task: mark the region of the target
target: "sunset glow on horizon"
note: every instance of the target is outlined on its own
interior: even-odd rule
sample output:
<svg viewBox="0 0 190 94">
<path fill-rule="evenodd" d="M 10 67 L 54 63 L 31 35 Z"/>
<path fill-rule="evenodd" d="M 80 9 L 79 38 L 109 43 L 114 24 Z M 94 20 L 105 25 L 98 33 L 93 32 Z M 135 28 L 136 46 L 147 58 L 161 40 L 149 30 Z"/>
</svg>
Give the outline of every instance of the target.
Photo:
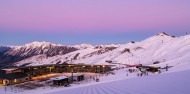
<svg viewBox="0 0 190 94">
<path fill-rule="evenodd" d="M 104 34 L 108 33 L 113 34 L 134 33 L 132 32 L 139 33 L 137 32 L 145 33 L 149 32 L 153 33 L 164 32 L 168 32 L 177 34 L 181 34 L 185 32 L 189 32 L 190 22 L 190 0 L 122 0 L 118 1 L 114 0 L 97 0 L 93 1 L 85 0 L 58 0 L 54 1 L 50 0 L 41 1 L 37 0 L 27 1 L 23 0 L 17 1 L 5 1 L 0 1 L 0 31 L 2 34 L 13 33 L 22 33 L 26 35 L 29 33 L 45 33 L 68 34 L 72 35 L 73 33 L 80 34 Z"/>
</svg>

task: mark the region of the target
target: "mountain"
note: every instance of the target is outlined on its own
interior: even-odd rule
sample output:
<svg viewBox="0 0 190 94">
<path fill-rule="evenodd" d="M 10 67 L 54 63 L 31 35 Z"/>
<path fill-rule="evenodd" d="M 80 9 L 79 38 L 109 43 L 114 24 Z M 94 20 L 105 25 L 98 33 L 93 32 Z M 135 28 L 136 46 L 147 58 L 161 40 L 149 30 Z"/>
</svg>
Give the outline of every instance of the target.
<svg viewBox="0 0 190 94">
<path fill-rule="evenodd" d="M 13 48 L 15 47 L 11 46 L 0 46 L 0 56 L 4 54 L 6 52 L 12 49 Z"/>
<path fill-rule="evenodd" d="M 0 46 L 0 53 L 3 53 L 11 49 L 13 47 L 5 46 Z"/>
<path fill-rule="evenodd" d="M 74 45 L 73 47 L 77 48 L 78 49 L 85 49 L 89 48 L 93 48 L 95 47 L 89 44 L 81 44 L 79 45 Z"/>
<path fill-rule="evenodd" d="M 13 48 L 15 47 L 9 46 L 0 46 L 0 62 L 3 62 L 4 62 L 4 58 L 6 57 L 3 57 L 5 52 L 6 52 L 12 49 Z M 3 66 L 5 66 L 0 63 L 0 68 Z"/>
<path fill-rule="evenodd" d="M 64 90 L 66 89 L 54 89 L 53 91 L 48 88 L 39 93 L 54 93 L 58 94 L 67 93 L 77 94 L 80 92 L 84 93 L 87 89 L 91 93 L 97 93 L 99 92 L 107 94 L 108 93 L 114 91 L 114 93 L 121 93 L 125 94 L 126 92 L 139 93 L 145 92 L 149 94 L 155 93 L 155 91 L 159 94 L 160 92 L 165 93 L 175 93 L 180 91 L 188 94 L 189 90 L 188 85 L 189 85 L 188 81 L 190 77 L 189 73 L 190 65 L 190 35 L 175 37 L 167 34 L 163 32 L 158 34 L 150 37 L 144 40 L 137 42 L 130 42 L 126 44 L 114 45 L 98 45 L 93 47 L 87 46 L 79 46 L 73 47 L 79 49 L 68 53 L 48 57 L 46 54 L 38 54 L 22 60 L 14 63 L 13 66 L 35 66 L 49 64 L 65 64 L 63 63 L 72 64 L 89 64 L 118 65 L 115 67 L 125 67 L 125 65 L 134 65 L 141 64 L 150 66 L 155 67 L 161 67 L 159 74 L 155 73 L 148 72 L 146 75 L 138 76 L 141 72 L 138 70 L 132 73 L 129 73 L 128 68 L 122 68 L 111 71 L 114 75 L 110 74 L 97 77 L 100 79 L 100 84 L 95 81 L 90 81 L 90 82 L 75 88 L 75 90 L 70 89 Z M 40 88 L 34 89 L 37 93 L 43 90 Z M 34 45 L 28 48 L 34 47 L 35 48 L 41 47 L 41 42 L 39 46 Z M 166 66 L 170 66 L 168 70 L 164 69 Z M 130 84 L 128 89 L 126 89 L 126 84 Z M 32 91 L 23 91 L 26 93 L 30 93 Z M 133 89 L 131 92 L 131 86 Z M 162 88 L 159 91 L 158 88 Z M 172 88 L 176 87 L 175 90 Z M 134 69 L 133 67 L 129 69 Z M 45 48 L 45 46 L 41 48 Z"/>
<path fill-rule="evenodd" d="M 28 57 L 41 54 L 44 54 L 48 56 L 62 55 L 70 52 L 78 50 L 77 48 L 66 46 L 61 45 L 57 44 L 55 44 L 47 42 L 33 42 L 19 47 L 17 47 L 13 49 L 12 49 L 5 53 L 5 55 L 20 56 Z"/>
<path fill-rule="evenodd" d="M 79 50 L 65 54 L 66 55 L 57 55 L 52 57 L 46 58 L 46 56 L 44 55 L 39 55 L 23 60 L 19 62 L 18 62 L 14 64 L 18 66 L 33 65 L 31 66 L 36 65 L 52 64 L 57 64 L 68 63 L 72 64 L 73 63 L 81 64 L 85 61 L 82 60 L 87 60 L 91 57 L 97 56 L 101 56 L 103 54 L 111 51 L 117 48 L 113 47 L 106 47 L 104 48 L 90 48 Z M 90 61 L 89 63 L 91 63 Z"/>
<path fill-rule="evenodd" d="M 18 61 L 26 59 L 33 56 L 40 55 L 44 55 L 48 57 L 50 57 L 58 55 L 63 55 L 73 51 L 79 50 L 78 49 L 73 47 L 60 45 L 59 44 L 55 44 L 48 42 L 31 42 L 33 43 L 26 44 L 22 46 L 12 47 L 14 48 L 12 48 L 0 55 L 0 65 L 6 65 L 11 64 L 15 62 L 19 62 Z"/>
<path fill-rule="evenodd" d="M 62 55 L 57 55 L 50 57 L 46 58 L 46 56 L 44 55 L 37 55 L 27 59 L 14 63 L 14 65 L 19 66 L 34 66 L 48 64 L 61 64 L 65 63 L 72 64 L 126 64 L 130 65 L 141 64 L 149 65 L 154 64 L 159 64 L 159 66 L 164 66 L 167 64 L 174 66 L 178 65 L 180 68 L 180 64 L 184 64 L 185 65 L 189 63 L 190 61 L 189 57 L 190 53 L 190 35 L 183 36 L 179 37 L 174 37 L 162 32 L 156 35 L 139 42 L 130 42 L 126 44 L 114 45 L 105 46 L 107 45 L 101 45 L 84 49 L 82 49 L 75 51 Z"/>
<path fill-rule="evenodd" d="M 98 49 L 99 47 L 101 49 L 102 48 L 115 47 L 116 48 L 120 46 L 120 44 L 116 45 L 114 44 L 110 44 L 112 45 L 97 45 L 94 47 Z"/>
</svg>

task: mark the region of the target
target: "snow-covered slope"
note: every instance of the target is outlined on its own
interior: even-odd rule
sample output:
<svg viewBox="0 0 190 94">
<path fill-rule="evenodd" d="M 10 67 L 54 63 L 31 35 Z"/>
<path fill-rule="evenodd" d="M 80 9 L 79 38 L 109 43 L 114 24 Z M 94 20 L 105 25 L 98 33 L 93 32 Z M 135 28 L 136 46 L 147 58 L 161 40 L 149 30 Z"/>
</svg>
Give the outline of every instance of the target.
<svg viewBox="0 0 190 94">
<path fill-rule="evenodd" d="M 81 63 L 86 64 L 113 64 L 117 63 L 124 64 L 131 64 L 129 65 L 138 64 L 146 64 L 150 65 L 157 61 L 159 62 L 158 66 L 166 66 L 166 64 L 168 64 L 172 66 L 179 66 L 182 64 L 188 64 L 189 61 L 190 63 L 189 55 L 190 57 L 190 35 L 183 36 L 179 37 L 176 37 L 170 36 L 164 33 L 160 33 L 156 35 L 139 42 L 132 43 L 132 42 L 126 44 L 114 46 L 99 46 L 92 48 L 92 47 L 68 53 L 69 54 L 61 55 L 57 55 L 52 57 L 46 58 L 43 56 L 40 55 L 27 59 L 18 62 L 14 64 L 18 66 L 25 65 L 32 66 L 48 64 L 59 64 L 66 63 L 77 64 Z M 40 57 L 44 57 L 44 58 L 39 59 Z"/>
<path fill-rule="evenodd" d="M 116 48 L 120 46 L 120 44 L 114 45 L 116 44 L 112 44 L 110 45 L 96 45 L 95 48 L 98 48 L 96 49 L 101 48 L 112 47 L 116 47 Z"/>
<path fill-rule="evenodd" d="M 62 55 L 73 51 L 76 51 L 77 49 L 73 47 L 65 46 L 57 44 L 55 44 L 47 42 L 33 42 L 22 46 L 16 47 L 5 53 L 6 55 L 10 55 L 15 56 L 15 55 L 24 56 L 32 56 L 42 54 L 46 54 L 48 56 L 53 56 L 57 55 L 62 54 Z"/>
<path fill-rule="evenodd" d="M 88 44 L 82 44 L 78 45 L 74 45 L 73 47 L 77 48 L 78 49 L 85 49 L 90 48 L 94 48 L 92 45 Z"/>
<path fill-rule="evenodd" d="M 149 73 L 149 76 L 145 76 L 139 77 L 136 75 L 140 72 L 138 70 L 132 74 L 127 72 L 128 68 L 117 70 L 112 71 L 116 75 L 99 75 L 100 81 L 98 83 L 93 81 L 85 82 L 78 85 L 72 83 L 70 87 L 60 87 L 52 89 L 52 87 L 38 88 L 38 89 L 22 91 L 21 93 L 25 93 L 30 94 L 30 93 L 51 94 L 128 94 L 126 93 L 135 94 L 189 94 L 190 92 L 188 87 L 190 83 L 189 84 L 190 74 L 189 76 L 190 68 L 190 35 L 183 36 L 179 37 L 173 37 L 168 35 L 164 33 L 160 33 L 160 34 L 150 37 L 140 42 L 132 42 L 116 46 L 115 45 L 109 46 L 94 47 L 90 47 L 71 52 L 63 55 L 57 55 L 52 57 L 48 57 L 42 54 L 40 55 L 36 55 L 30 58 L 23 60 L 19 62 L 15 63 L 15 65 L 20 66 L 34 66 L 48 64 L 60 64 L 64 63 L 77 64 L 85 63 L 83 64 L 115 64 L 119 65 L 123 64 L 127 64 L 131 65 L 136 64 L 152 65 L 156 62 L 155 66 L 165 67 L 167 65 L 174 67 L 169 68 L 169 71 L 161 70 L 161 74 L 155 74 Z M 15 94 L 9 90 L 10 94 Z M 3 93 L 3 88 L 0 88 L 2 91 Z"/>
<path fill-rule="evenodd" d="M 92 62 L 88 61 L 90 60 L 95 59 L 99 56 L 102 56 L 102 54 L 110 51 L 114 49 L 115 49 L 115 47 L 111 48 L 113 47 L 110 47 L 106 48 L 97 49 L 93 48 L 90 48 L 79 50 L 72 52 L 69 53 L 64 55 L 55 55 L 57 56 L 47 58 L 45 55 L 39 55 L 32 57 L 28 59 L 23 60 L 19 62 L 15 63 L 18 66 L 25 65 L 34 66 L 48 64 L 60 64 L 64 63 L 75 64 L 86 64 L 86 62 L 89 62 L 91 64 Z M 93 60 L 93 63 L 97 63 L 95 62 L 97 61 Z M 40 58 L 42 59 L 39 59 Z"/>
<path fill-rule="evenodd" d="M 149 73 L 149 75 L 138 77 L 136 74 L 140 72 L 138 71 L 131 73 L 125 71 L 129 69 L 127 68 L 126 68 L 118 70 L 114 70 L 115 75 L 99 75 L 98 77 L 101 81 L 97 82 L 92 79 L 88 79 L 88 75 L 89 77 L 91 75 L 86 74 L 87 79 L 83 81 L 71 84 L 70 85 L 72 86 L 68 87 L 60 86 L 54 87 L 47 85 L 46 81 L 42 82 L 40 81 L 41 84 L 44 84 L 44 86 L 33 89 L 23 89 L 19 87 L 19 85 L 10 86 L 2 87 L 0 85 L 0 94 L 51 94 L 129 94 L 179 94 L 189 94 L 190 92 L 189 88 L 190 80 L 189 82 L 190 76 L 190 66 L 188 70 L 182 71 L 178 71 L 172 72 L 171 69 L 176 70 L 176 68 L 172 67 L 167 72 L 165 71 L 160 74 L 153 74 Z M 67 73 L 62 73 L 62 75 L 68 75 Z M 39 81 L 35 82 L 39 84 Z M 128 73 L 128 77 L 126 74 Z M 25 86 L 21 84 L 20 84 L 20 85 Z M 33 83 L 35 83 L 34 80 Z"/>
<path fill-rule="evenodd" d="M 44 55 L 48 57 L 59 55 L 63 55 L 74 51 L 78 50 L 77 48 L 69 46 L 67 46 L 56 44 L 51 43 L 47 42 L 31 42 L 33 43 L 29 43 L 22 46 L 16 46 L 12 47 L 8 50 L 7 51 L 2 53 L 1 51 L 0 56 L 0 68 L 2 65 L 2 67 L 11 65 L 13 63 L 17 62 L 21 60 L 24 60 L 31 57 L 38 55 Z"/>
<path fill-rule="evenodd" d="M 53 90 L 44 92 L 44 94 L 189 94 L 190 92 L 189 88 L 190 80 L 189 82 L 190 76 L 190 70 L 186 71 L 176 72 L 172 73 L 159 75 L 150 76 L 137 78 L 114 81 L 106 83 L 102 83 L 98 84 L 90 85 L 85 86 L 76 88 L 66 89 L 63 88 L 58 90 Z"/>
</svg>

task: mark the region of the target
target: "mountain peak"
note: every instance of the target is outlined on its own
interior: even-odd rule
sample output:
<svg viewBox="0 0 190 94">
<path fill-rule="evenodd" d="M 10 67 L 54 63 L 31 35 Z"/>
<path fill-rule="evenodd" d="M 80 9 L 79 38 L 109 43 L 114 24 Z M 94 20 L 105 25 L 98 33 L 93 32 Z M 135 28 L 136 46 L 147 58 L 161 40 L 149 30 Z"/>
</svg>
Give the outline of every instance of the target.
<svg viewBox="0 0 190 94">
<path fill-rule="evenodd" d="M 161 32 L 156 35 L 159 36 L 163 37 L 163 36 L 167 37 L 171 37 L 175 38 L 175 36 L 172 36 L 164 32 Z"/>
<path fill-rule="evenodd" d="M 22 46 L 16 47 L 10 50 L 3 54 L 9 56 L 13 56 L 18 57 L 15 61 L 11 61 L 7 60 L 7 62 L 14 62 L 20 60 L 25 59 L 29 57 L 35 56 L 36 55 L 40 55 L 44 54 L 49 57 L 57 55 L 63 55 L 68 53 L 71 52 L 78 50 L 78 49 L 73 47 L 65 46 L 59 44 L 55 44 L 48 42 L 44 42 L 46 41 L 40 42 L 37 41 L 33 42 L 26 44 Z"/>
<path fill-rule="evenodd" d="M 174 37 L 175 39 L 175 36 L 171 36 L 168 34 L 164 32 L 160 32 L 162 33 L 158 33 L 158 34 L 148 38 L 143 41 L 143 43 L 147 44 L 148 43 L 156 43 L 154 44 L 159 43 L 166 42 L 172 40 Z"/>
<path fill-rule="evenodd" d="M 54 44 L 49 42 L 44 41 L 40 42 L 39 41 L 35 41 L 27 44 L 25 45 L 32 44 L 37 45 L 50 44 Z"/>
<path fill-rule="evenodd" d="M 109 47 L 116 47 L 116 48 L 120 46 L 120 44 L 114 45 L 116 44 L 111 44 L 109 45 L 96 45 L 95 48 L 98 49 Z"/>
<path fill-rule="evenodd" d="M 170 35 L 164 32 L 161 32 L 156 35 L 158 36 L 170 36 Z"/>
<path fill-rule="evenodd" d="M 91 48 L 95 48 L 90 44 L 81 44 L 79 45 L 74 45 L 73 47 L 77 48 L 78 49 L 84 49 Z"/>
<path fill-rule="evenodd" d="M 41 42 L 36 41 L 23 45 L 26 47 L 44 47 L 42 48 L 49 46 L 60 46 L 60 45 L 48 42 L 43 41 Z"/>
</svg>

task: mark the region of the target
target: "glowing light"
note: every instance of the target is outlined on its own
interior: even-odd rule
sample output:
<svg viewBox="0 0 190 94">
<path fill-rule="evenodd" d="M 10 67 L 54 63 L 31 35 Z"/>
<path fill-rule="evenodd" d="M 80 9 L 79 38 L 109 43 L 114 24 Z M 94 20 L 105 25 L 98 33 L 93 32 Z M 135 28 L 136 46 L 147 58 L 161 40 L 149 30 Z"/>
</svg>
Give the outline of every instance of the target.
<svg viewBox="0 0 190 94">
<path fill-rule="evenodd" d="M 103 68 L 105 68 L 105 65 L 103 65 Z"/>
<path fill-rule="evenodd" d="M 17 81 L 17 79 L 14 79 L 14 83 L 18 82 Z"/>
</svg>

